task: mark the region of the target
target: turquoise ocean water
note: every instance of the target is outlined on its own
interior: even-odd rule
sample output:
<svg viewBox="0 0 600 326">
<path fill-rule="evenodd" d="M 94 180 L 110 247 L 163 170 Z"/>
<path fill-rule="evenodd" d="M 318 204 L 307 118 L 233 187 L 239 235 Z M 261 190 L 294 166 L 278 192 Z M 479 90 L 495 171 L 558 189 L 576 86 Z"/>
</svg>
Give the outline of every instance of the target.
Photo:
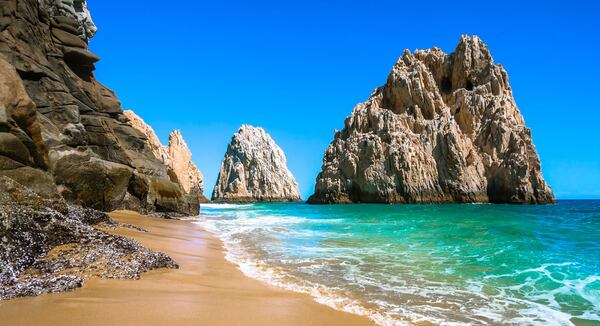
<svg viewBox="0 0 600 326">
<path fill-rule="evenodd" d="M 600 201 L 562 201 L 555 205 L 534 206 L 496 205 L 344 205 L 316 206 L 297 203 L 232 205 L 228 204 L 203 204 L 199 223 L 223 240 L 229 260 L 237 264 L 249 276 L 296 291 L 309 293 L 318 301 L 338 309 L 366 315 L 381 325 L 426 324 L 455 325 L 600 325 Z"/>
</svg>

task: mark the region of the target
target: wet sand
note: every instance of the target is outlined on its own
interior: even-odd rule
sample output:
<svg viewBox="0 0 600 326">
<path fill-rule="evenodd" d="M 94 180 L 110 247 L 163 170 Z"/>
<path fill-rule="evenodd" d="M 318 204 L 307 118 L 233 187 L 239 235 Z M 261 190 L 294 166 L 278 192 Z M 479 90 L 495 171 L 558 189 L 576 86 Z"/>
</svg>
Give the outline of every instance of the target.
<svg viewBox="0 0 600 326">
<path fill-rule="evenodd" d="M 161 269 L 145 273 L 140 280 L 110 280 L 88 279 L 83 287 L 73 292 L 45 295 L 33 298 L 24 298 L 8 301 L 0 301 L 0 325 L 7 325 L 227 325 L 373 325 L 367 318 L 338 311 L 315 302 L 307 295 L 286 291 L 246 277 L 237 267 L 225 259 L 221 242 L 197 225 L 188 222 L 145 217 L 129 212 L 114 212 L 109 215 L 118 222 L 131 224 L 147 229 L 148 233 L 128 228 L 119 228 L 109 232 L 134 238 L 149 248 L 167 253 L 181 265 L 178 270 Z"/>
</svg>

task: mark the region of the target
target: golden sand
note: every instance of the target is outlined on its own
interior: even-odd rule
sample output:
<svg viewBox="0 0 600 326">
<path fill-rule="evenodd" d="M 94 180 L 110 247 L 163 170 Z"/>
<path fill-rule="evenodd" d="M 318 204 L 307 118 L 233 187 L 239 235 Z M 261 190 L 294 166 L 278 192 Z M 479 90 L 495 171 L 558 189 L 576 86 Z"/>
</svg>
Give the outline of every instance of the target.
<svg viewBox="0 0 600 326">
<path fill-rule="evenodd" d="M 200 227 L 190 222 L 145 217 L 131 212 L 115 212 L 110 214 L 114 220 L 139 226 L 150 232 L 144 232 L 127 228 L 119 228 L 110 232 L 134 238 L 148 248 L 167 253 L 181 265 L 178 270 L 161 269 L 145 273 L 140 280 L 110 280 L 88 279 L 82 288 L 72 292 L 46 295 L 0 302 L 0 325 L 218 325 L 373 325 L 367 318 L 338 311 L 315 302 L 307 295 L 286 291 L 246 277 L 237 267 L 225 259 L 221 242 Z"/>
</svg>

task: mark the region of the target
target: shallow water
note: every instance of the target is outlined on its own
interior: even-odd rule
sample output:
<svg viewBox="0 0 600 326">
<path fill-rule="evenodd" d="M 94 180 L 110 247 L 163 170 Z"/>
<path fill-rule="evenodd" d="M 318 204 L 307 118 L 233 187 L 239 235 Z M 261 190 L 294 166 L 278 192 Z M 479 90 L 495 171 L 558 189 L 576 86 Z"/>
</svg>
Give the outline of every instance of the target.
<svg viewBox="0 0 600 326">
<path fill-rule="evenodd" d="M 419 322 L 446 325 L 478 324 L 581 325 L 600 324 L 600 201 L 562 201 L 555 205 L 534 206 L 496 205 L 342 205 L 316 206 L 297 203 L 250 204 L 246 205 L 216 204 L 203 205 L 199 223 L 216 234 L 224 241 L 228 259 L 236 263 L 247 275 L 297 291 L 309 293 L 319 301 L 339 309 L 367 315 L 380 324 L 410 324 Z"/>
</svg>

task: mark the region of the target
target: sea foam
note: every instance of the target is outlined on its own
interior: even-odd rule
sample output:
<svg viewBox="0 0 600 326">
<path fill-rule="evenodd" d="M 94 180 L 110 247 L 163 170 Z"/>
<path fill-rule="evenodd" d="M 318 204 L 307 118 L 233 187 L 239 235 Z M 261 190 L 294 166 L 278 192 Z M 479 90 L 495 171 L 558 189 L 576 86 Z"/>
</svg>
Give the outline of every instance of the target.
<svg viewBox="0 0 600 326">
<path fill-rule="evenodd" d="M 532 224 L 531 213 L 509 218 L 488 218 L 487 210 L 502 214 L 518 209 L 504 207 L 498 211 L 494 205 L 458 205 L 446 211 L 436 207 L 436 213 L 443 212 L 444 217 L 426 214 L 429 207 L 418 207 L 419 217 L 412 208 L 377 206 L 318 207 L 294 204 L 257 204 L 253 205 L 212 205 L 204 208 L 198 223 L 223 240 L 227 259 L 236 264 L 245 275 L 282 288 L 311 295 L 318 302 L 340 310 L 367 316 L 380 325 L 399 325 L 427 322 L 442 325 L 502 324 L 559 325 L 572 325 L 573 317 L 589 320 L 599 320 L 600 277 L 594 273 L 598 264 L 596 257 L 584 256 L 577 252 L 547 251 L 545 242 L 531 242 L 545 237 L 544 231 L 555 237 L 564 232 L 547 217 L 536 230 Z M 534 254 L 523 256 L 522 249 L 537 250 Z M 538 233 L 535 238 L 528 235 L 530 228 Z M 596 245 L 590 241 L 581 243 Z"/>
</svg>

